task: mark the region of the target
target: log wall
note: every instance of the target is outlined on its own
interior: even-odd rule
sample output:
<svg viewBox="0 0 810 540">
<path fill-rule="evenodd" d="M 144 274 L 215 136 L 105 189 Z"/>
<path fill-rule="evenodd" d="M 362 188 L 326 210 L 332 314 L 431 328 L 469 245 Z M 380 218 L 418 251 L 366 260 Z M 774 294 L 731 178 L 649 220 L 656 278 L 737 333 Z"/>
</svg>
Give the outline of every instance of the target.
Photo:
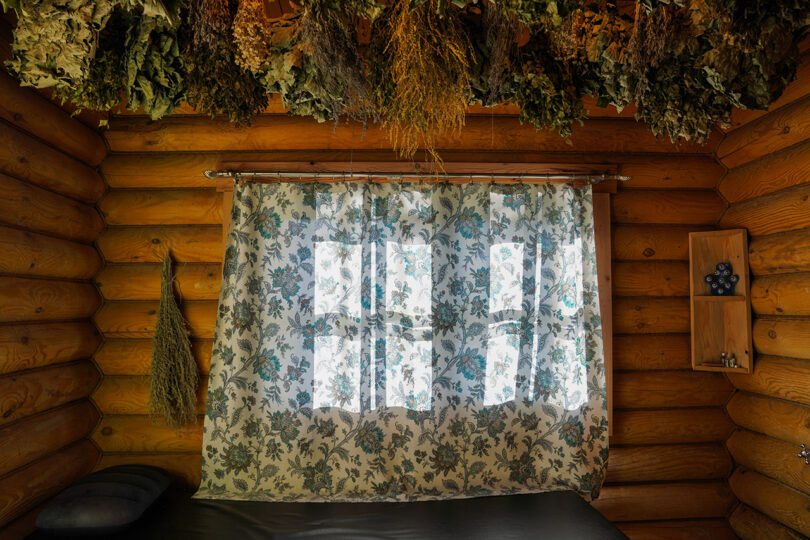
<svg viewBox="0 0 810 540">
<path fill-rule="evenodd" d="M 733 389 L 724 376 L 690 371 L 687 232 L 713 227 L 727 206 L 714 190 L 725 170 L 710 155 L 717 141 L 706 147 L 673 144 L 650 137 L 646 127 L 606 111 L 597 111 L 597 117 L 574 134 L 572 147 L 561 142 L 556 134 L 534 133 L 509 116 L 472 117 L 462 135 L 442 141 L 445 162 L 517 163 L 614 163 L 633 178 L 612 198 L 615 353 L 615 414 L 608 482 L 595 506 L 634 538 L 727 538 L 731 535 L 726 518 L 735 501 L 727 482 L 732 463 L 723 444 L 733 426 L 723 408 Z M 195 355 L 202 373 L 208 373 L 222 260 L 222 199 L 201 171 L 227 161 L 330 162 L 394 161 L 383 133 L 373 127 L 366 132 L 351 126 L 319 125 L 307 119 L 265 115 L 252 128 L 236 131 L 220 120 L 178 116 L 156 123 L 130 115 L 112 119 L 107 138 L 113 152 L 100 168 L 110 188 L 98 205 L 108 226 L 96 241 L 107 264 L 95 277 L 105 303 L 94 319 L 106 339 L 94 358 L 105 377 L 92 397 L 104 416 L 92 436 L 103 453 L 99 467 L 140 461 L 162 465 L 196 486 L 200 472 L 201 423 L 176 434 L 146 417 L 150 344 L 159 293 L 159 260 L 164 249 L 170 249 L 177 263 L 177 279 L 192 332 Z"/>
<path fill-rule="evenodd" d="M 101 305 L 101 298 L 91 280 L 103 263 L 93 244 L 105 225 L 94 205 L 106 188 L 95 168 L 107 153 L 105 142 L 99 134 L 73 118 L 39 94 L 20 87 L 0 69 L 0 263 L 0 538 L 18 538 L 32 530 L 34 517 L 45 501 L 94 468 L 101 453 L 88 437 L 101 416 L 88 398 L 102 378 L 91 359 L 102 338 L 90 319 Z"/>
<path fill-rule="evenodd" d="M 718 224 L 721 228 L 744 227 L 750 231 L 750 262 L 754 344 L 756 353 L 754 374 L 729 376 L 737 391 L 726 408 L 737 429 L 726 443 L 735 463 L 735 471 L 729 484 L 741 503 L 729 519 L 733 529 L 743 539 L 790 539 L 810 536 L 810 467 L 797 457 L 800 443 L 810 444 L 810 266 L 810 88 L 810 69 L 806 61 L 799 72 L 799 77 L 766 114 L 737 114 L 734 128 L 718 147 L 717 154 L 729 169 L 719 186 L 719 192 L 730 205 Z"/>
</svg>

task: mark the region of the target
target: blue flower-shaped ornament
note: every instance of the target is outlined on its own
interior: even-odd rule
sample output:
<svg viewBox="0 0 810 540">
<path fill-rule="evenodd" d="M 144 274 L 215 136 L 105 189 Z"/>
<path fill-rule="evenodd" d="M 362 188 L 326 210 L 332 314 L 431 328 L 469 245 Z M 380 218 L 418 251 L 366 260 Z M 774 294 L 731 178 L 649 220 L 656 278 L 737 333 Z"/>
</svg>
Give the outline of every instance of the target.
<svg viewBox="0 0 810 540">
<path fill-rule="evenodd" d="M 721 262 L 716 265 L 713 272 L 705 276 L 705 281 L 709 284 L 711 295 L 718 296 L 729 296 L 733 295 L 735 287 L 739 280 L 739 276 L 733 273 L 733 269 L 730 263 L 726 262 Z"/>
</svg>

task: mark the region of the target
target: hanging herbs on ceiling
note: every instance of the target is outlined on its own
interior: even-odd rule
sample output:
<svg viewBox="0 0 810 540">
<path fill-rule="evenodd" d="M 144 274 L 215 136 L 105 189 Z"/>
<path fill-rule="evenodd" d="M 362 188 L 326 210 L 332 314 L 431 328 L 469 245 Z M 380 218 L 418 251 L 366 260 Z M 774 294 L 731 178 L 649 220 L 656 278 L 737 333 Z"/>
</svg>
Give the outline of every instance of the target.
<svg viewBox="0 0 810 540">
<path fill-rule="evenodd" d="M 124 46 L 125 52 L 123 59 L 125 70 L 125 78 L 124 82 L 128 108 L 132 110 L 142 109 L 154 121 L 169 113 L 181 103 L 186 91 L 184 77 L 185 68 L 181 54 L 181 45 L 179 41 L 179 28 L 164 19 L 142 16 L 136 25 L 131 26 L 128 30 Z"/>
<path fill-rule="evenodd" d="M 220 114 L 225 115 L 236 125 L 249 125 L 252 118 L 260 113 L 267 107 L 268 101 L 265 89 L 250 71 L 236 64 L 237 53 L 231 29 L 238 2 L 231 0 L 192 0 L 189 9 L 190 36 L 183 52 L 183 62 L 186 68 L 186 101 L 200 112 L 213 117 Z"/>
<path fill-rule="evenodd" d="M 340 12 L 327 0 L 307 0 L 303 2 L 304 9 L 295 36 L 296 43 L 305 57 L 316 87 L 322 88 L 323 92 L 311 90 L 313 97 L 319 100 L 326 109 L 330 111 L 330 118 L 336 121 L 342 116 L 365 123 L 369 118 L 379 120 L 370 98 L 365 61 L 359 50 L 356 27 L 353 23 L 357 14 L 352 11 Z M 348 7 L 358 3 L 357 9 L 367 13 L 374 13 L 373 7 L 366 2 L 347 2 Z"/>
<path fill-rule="evenodd" d="M 15 10 L 18 20 L 8 69 L 25 85 L 54 88 L 57 98 L 68 99 L 81 108 L 111 110 L 124 100 L 130 110 L 142 109 L 154 120 L 170 113 L 184 100 L 204 114 L 227 116 L 235 125 L 247 124 L 267 107 L 267 94 L 277 94 L 288 112 L 336 122 L 341 118 L 385 123 L 395 148 L 408 157 L 421 147 L 434 154 L 438 139 L 461 129 L 469 103 L 520 105 L 522 121 L 540 129 L 553 128 L 566 138 L 586 115 L 582 98 L 593 95 L 600 106 L 637 104 L 637 118 L 646 122 L 654 133 L 676 140 L 704 141 L 716 126 L 728 121 L 733 108 L 766 108 L 794 77 L 799 57 L 797 45 L 808 32 L 810 0 L 637 0 L 635 10 L 621 10 L 609 0 L 391 0 L 304 0 L 291 12 L 272 19 L 261 0 L 0 0 L 3 10 Z M 370 43 L 360 37 L 360 24 L 371 25 Z"/>
<path fill-rule="evenodd" d="M 436 158 L 435 148 L 439 136 L 459 131 L 464 124 L 465 111 L 472 98 L 469 66 L 476 61 L 470 42 L 464 30 L 459 10 L 454 6 L 447 6 L 443 13 L 438 8 L 438 0 L 428 0 L 415 9 L 410 9 L 409 0 L 397 0 L 372 29 L 372 42 L 369 53 L 371 59 L 370 78 L 377 105 L 384 122 L 388 127 L 394 148 L 406 157 L 412 157 L 421 145 Z"/>
<path fill-rule="evenodd" d="M 48 87 L 69 88 L 80 83 L 86 78 L 98 44 L 98 33 L 106 24 L 112 12 L 113 3 L 109 1 L 83 0 L 34 0 L 24 3 L 4 4 L 4 8 L 15 7 L 18 17 L 12 47 L 13 59 L 7 64 L 10 71 L 19 78 L 22 85 L 44 88 Z"/>
</svg>

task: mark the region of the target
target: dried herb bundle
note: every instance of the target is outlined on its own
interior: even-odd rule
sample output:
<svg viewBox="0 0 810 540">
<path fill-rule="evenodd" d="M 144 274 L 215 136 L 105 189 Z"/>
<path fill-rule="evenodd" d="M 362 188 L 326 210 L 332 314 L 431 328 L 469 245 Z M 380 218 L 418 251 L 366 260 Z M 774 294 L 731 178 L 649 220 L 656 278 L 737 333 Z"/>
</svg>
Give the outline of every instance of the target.
<svg viewBox="0 0 810 540">
<path fill-rule="evenodd" d="M 521 107 L 520 120 L 532 124 L 536 129 L 549 128 L 556 129 L 565 139 L 571 135 L 574 122 L 582 123 L 586 114 L 581 98 L 583 92 L 577 86 L 571 63 L 552 55 L 554 50 L 549 34 L 542 32 L 534 34 L 522 52 L 523 58 L 520 74 L 515 77 L 515 102 Z"/>
<path fill-rule="evenodd" d="M 435 145 L 440 135 L 459 131 L 464 124 L 465 111 L 471 99 L 470 63 L 475 61 L 471 45 L 462 25 L 459 9 L 447 5 L 443 17 L 438 9 L 438 0 L 429 0 L 411 11 L 408 0 L 398 0 L 377 22 L 370 54 L 374 58 L 370 78 L 379 110 L 389 130 L 393 146 L 403 156 L 412 157 L 421 144 L 438 161 Z"/>
<path fill-rule="evenodd" d="M 178 429 L 191 423 L 196 423 L 196 394 L 198 378 L 197 366 L 192 354 L 187 326 L 174 296 L 174 281 L 171 268 L 171 259 L 168 253 L 164 257 L 161 278 L 161 294 L 153 343 L 150 389 L 148 410 L 153 419 L 162 418 L 171 429 Z"/>
<path fill-rule="evenodd" d="M 271 61 L 274 52 L 271 46 L 273 39 L 273 23 L 266 14 L 262 0 L 240 0 L 237 13 L 233 22 L 233 32 L 234 40 L 238 53 L 236 60 L 238 65 L 254 73 L 263 71 Z"/>
<path fill-rule="evenodd" d="M 165 19 L 142 16 L 137 23 L 128 29 L 125 44 L 125 55 L 123 59 L 125 70 L 125 89 L 127 100 L 127 107 L 131 110 L 142 108 L 152 120 L 156 120 L 173 111 L 181 102 L 185 94 L 185 68 L 181 53 L 183 49 L 179 41 L 180 34 L 177 26 Z"/>
<path fill-rule="evenodd" d="M 121 61 L 125 54 L 125 42 L 128 29 L 138 22 L 139 16 L 125 10 L 116 10 L 110 20 L 101 32 L 98 49 L 85 79 L 74 87 L 57 87 L 53 95 L 63 101 L 69 101 L 79 109 L 87 109 L 99 111 L 108 111 L 120 105 L 125 86 L 124 69 Z"/>
<path fill-rule="evenodd" d="M 189 15 L 192 36 L 184 52 L 184 63 L 187 69 L 186 78 L 186 101 L 201 112 L 213 116 L 220 114 L 227 115 L 230 121 L 237 125 L 248 125 L 253 117 L 261 113 L 267 106 L 267 96 L 263 87 L 251 72 L 236 63 L 237 54 L 231 32 L 231 25 L 238 3 L 219 0 L 193 0 L 190 6 Z"/>
<path fill-rule="evenodd" d="M 331 110 L 331 118 L 336 121 L 342 115 L 365 123 L 370 118 L 377 119 L 369 94 L 365 60 L 359 52 L 353 14 L 342 14 L 324 4 L 324 0 L 310 0 L 304 3 L 304 10 L 297 30 L 296 41 L 306 56 L 308 66 L 322 90 L 320 100 L 325 108 Z"/>
<path fill-rule="evenodd" d="M 487 106 L 494 106 L 508 101 L 514 96 L 513 73 L 519 64 L 518 53 L 518 36 L 521 26 L 515 14 L 506 13 L 491 2 L 486 2 L 480 10 L 470 5 L 464 12 L 474 16 L 466 16 L 465 27 L 471 35 L 471 39 L 476 55 L 476 64 L 472 66 L 474 101 Z"/>
<path fill-rule="evenodd" d="M 98 45 L 98 33 L 106 24 L 112 12 L 113 2 L 105 0 L 33 0 L 23 4 L 9 4 L 9 7 L 16 7 L 19 16 L 12 46 L 13 59 L 7 63 L 9 70 L 20 79 L 22 85 L 38 87 L 73 88 L 82 83 L 87 76 Z"/>
</svg>

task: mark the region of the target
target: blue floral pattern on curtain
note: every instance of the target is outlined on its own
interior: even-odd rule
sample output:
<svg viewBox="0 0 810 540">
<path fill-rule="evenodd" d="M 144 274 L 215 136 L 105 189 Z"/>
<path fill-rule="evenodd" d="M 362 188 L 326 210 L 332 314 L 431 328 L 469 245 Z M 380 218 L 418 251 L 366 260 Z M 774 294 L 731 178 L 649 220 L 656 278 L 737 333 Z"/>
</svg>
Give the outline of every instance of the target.
<svg viewBox="0 0 810 540">
<path fill-rule="evenodd" d="M 559 185 L 319 183 L 246 183 L 235 188 L 207 399 L 200 498 L 295 501 L 418 500 L 574 489 L 588 498 L 598 495 L 608 456 L 606 396 L 590 189 Z"/>
</svg>

